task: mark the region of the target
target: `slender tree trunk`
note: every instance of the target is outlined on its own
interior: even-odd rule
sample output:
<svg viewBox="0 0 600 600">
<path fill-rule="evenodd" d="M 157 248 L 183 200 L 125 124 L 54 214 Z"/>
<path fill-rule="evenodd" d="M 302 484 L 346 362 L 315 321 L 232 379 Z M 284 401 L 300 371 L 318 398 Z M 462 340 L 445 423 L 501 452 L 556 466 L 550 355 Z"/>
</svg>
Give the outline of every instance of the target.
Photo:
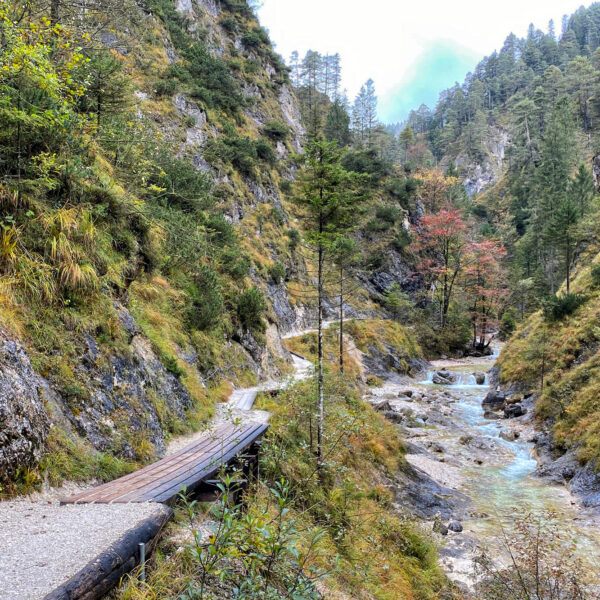
<svg viewBox="0 0 600 600">
<path fill-rule="evenodd" d="M 320 479 L 322 478 L 323 444 L 324 408 L 324 390 L 323 361 L 323 274 L 324 251 L 322 240 L 320 238 L 318 248 L 318 410 L 319 414 L 317 438 L 317 465 Z M 323 230 L 323 218 L 321 214 L 319 222 L 319 233 L 322 234 Z"/>
<path fill-rule="evenodd" d="M 58 22 L 59 16 L 60 0 L 51 0 L 50 9 L 50 17 L 51 25 L 54 25 Z"/>
<path fill-rule="evenodd" d="M 339 314 L 340 321 L 339 330 L 339 357 L 340 373 L 344 374 L 344 344 L 343 340 L 344 326 L 344 312 L 343 308 L 344 294 L 343 280 L 344 276 L 344 271 L 343 266 L 340 266 L 340 293 L 339 297 L 340 301 Z"/>
</svg>

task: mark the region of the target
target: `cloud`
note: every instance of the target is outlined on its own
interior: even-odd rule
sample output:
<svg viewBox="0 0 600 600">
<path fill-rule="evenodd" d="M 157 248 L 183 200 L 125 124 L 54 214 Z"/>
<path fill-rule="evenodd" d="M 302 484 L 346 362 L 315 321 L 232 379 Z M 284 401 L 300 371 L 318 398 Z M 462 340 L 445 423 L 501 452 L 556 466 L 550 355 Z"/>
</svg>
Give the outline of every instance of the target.
<svg viewBox="0 0 600 600">
<path fill-rule="evenodd" d="M 406 119 L 410 110 L 416 109 L 423 103 L 433 108 L 437 101 L 440 92 L 452 86 L 457 82 L 462 83 L 467 73 L 472 71 L 481 58 L 478 54 L 450 40 L 436 40 L 429 44 L 408 70 L 403 73 L 399 82 L 381 96 L 379 103 L 379 115 L 382 122 L 390 123 L 402 121 Z"/>
</svg>

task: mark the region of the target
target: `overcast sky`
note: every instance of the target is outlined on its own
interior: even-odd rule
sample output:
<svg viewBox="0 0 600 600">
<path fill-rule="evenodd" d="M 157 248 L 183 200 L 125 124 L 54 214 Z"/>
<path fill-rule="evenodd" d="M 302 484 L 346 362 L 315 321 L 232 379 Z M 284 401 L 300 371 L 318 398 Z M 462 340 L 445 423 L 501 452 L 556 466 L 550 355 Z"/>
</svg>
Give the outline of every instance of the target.
<svg viewBox="0 0 600 600">
<path fill-rule="evenodd" d="M 374 79 L 380 102 L 380 117 L 385 123 L 403 120 L 411 108 L 417 108 L 423 102 L 433 107 L 440 91 L 463 79 L 479 60 L 501 46 L 507 35 L 512 31 L 520 37 L 524 36 L 531 21 L 540 29 L 546 30 L 548 21 L 553 17 L 558 34 L 563 13 L 570 14 L 582 4 L 580 0 L 418 0 L 264 0 L 259 15 L 261 22 L 269 31 L 279 53 L 287 60 L 292 50 L 298 50 L 302 57 L 309 48 L 324 53 L 339 52 L 342 58 L 343 82 L 352 100 L 362 83 L 370 77 Z"/>
</svg>

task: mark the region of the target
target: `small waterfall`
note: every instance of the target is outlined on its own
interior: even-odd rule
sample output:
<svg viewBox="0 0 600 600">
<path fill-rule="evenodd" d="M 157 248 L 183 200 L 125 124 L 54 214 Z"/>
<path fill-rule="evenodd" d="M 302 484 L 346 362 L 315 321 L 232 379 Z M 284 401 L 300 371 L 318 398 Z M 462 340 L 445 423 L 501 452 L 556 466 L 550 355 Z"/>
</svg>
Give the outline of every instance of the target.
<svg viewBox="0 0 600 600">
<path fill-rule="evenodd" d="M 441 387 L 456 388 L 460 389 L 473 388 L 482 389 L 488 386 L 488 376 L 486 372 L 484 375 L 484 381 L 482 384 L 478 384 L 475 376 L 471 373 L 465 373 L 448 370 L 455 378 L 453 383 L 447 385 L 441 384 L 435 384 L 433 380 L 435 374 L 440 371 L 445 371 L 445 369 L 441 369 L 437 371 L 427 371 L 425 380 L 419 382 L 424 385 L 437 385 Z"/>
</svg>

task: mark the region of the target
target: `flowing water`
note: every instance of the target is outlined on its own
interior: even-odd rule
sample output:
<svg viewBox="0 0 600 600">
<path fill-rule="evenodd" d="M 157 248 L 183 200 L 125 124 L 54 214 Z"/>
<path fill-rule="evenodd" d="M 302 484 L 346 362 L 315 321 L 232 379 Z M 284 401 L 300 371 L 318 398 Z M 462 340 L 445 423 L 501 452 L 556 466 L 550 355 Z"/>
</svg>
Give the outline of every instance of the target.
<svg viewBox="0 0 600 600">
<path fill-rule="evenodd" d="M 478 385 L 472 373 L 477 370 L 488 370 L 495 357 L 483 361 L 456 365 L 442 364 L 444 370 L 453 371 L 458 377 L 453 385 L 437 385 L 432 382 L 434 371 L 430 371 L 418 387 L 424 392 L 448 392 L 451 396 L 450 427 L 438 426 L 425 434 L 427 440 L 435 440 L 445 445 L 449 463 L 458 466 L 461 478 L 459 489 L 470 497 L 476 518 L 464 520 L 465 533 L 484 545 L 495 546 L 503 529 L 509 536 L 514 529 L 515 519 L 527 514 L 539 516 L 554 514 L 556 524 L 561 533 L 574 544 L 578 556 L 586 563 L 587 571 L 600 581 L 600 520 L 597 514 L 582 511 L 565 487 L 552 485 L 535 476 L 537 463 L 533 455 L 534 444 L 530 441 L 534 426 L 525 424 L 520 429 L 521 436 L 513 442 L 499 436 L 504 429 L 517 423 L 503 419 L 491 420 L 485 418 L 481 403 L 489 389 L 487 375 L 484 385 Z M 480 464 L 469 457 L 464 445 L 464 438 L 470 436 L 482 439 L 494 449 Z M 464 575 L 456 580 L 469 580 Z M 418 436 L 413 441 L 419 442 Z"/>
</svg>

